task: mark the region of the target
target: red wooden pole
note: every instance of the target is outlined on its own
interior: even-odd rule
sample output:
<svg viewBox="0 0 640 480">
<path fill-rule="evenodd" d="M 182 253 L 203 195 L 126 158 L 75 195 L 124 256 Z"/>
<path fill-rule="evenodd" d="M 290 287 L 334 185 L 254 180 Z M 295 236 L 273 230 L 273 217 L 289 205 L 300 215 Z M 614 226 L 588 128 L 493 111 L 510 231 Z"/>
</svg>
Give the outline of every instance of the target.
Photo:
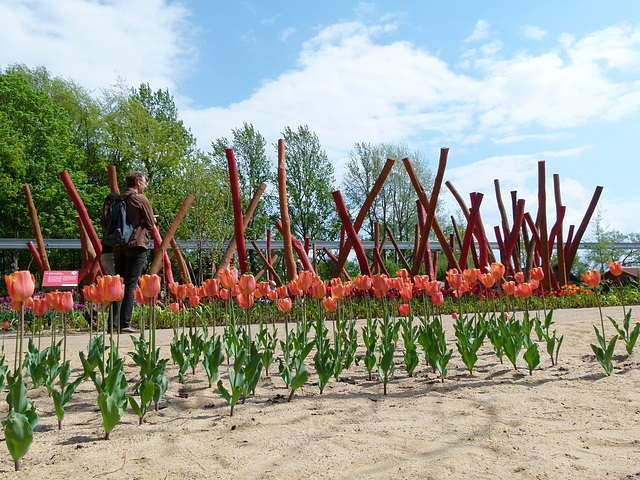
<svg viewBox="0 0 640 480">
<path fill-rule="evenodd" d="M 237 166 L 234 153 L 232 148 L 226 148 L 225 152 L 228 164 L 230 180 L 230 187 L 232 199 L 234 216 L 234 228 L 240 273 L 244 274 L 248 273 L 248 265 L 246 247 L 244 235 L 242 206 L 239 187 Z"/>
<path fill-rule="evenodd" d="M 359 263 L 361 274 L 371 276 L 371 272 L 367 258 L 362 244 L 351 221 L 342 196 L 340 190 L 334 190 L 332 194 L 342 223 L 345 228 L 347 236 L 352 245 Z"/>
</svg>

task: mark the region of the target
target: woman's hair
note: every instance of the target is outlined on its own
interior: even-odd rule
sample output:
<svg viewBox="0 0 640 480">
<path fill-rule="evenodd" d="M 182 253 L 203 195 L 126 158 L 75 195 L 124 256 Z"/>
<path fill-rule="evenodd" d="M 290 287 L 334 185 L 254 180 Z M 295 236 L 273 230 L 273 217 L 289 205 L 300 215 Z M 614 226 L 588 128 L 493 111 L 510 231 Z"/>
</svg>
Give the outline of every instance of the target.
<svg viewBox="0 0 640 480">
<path fill-rule="evenodd" d="M 145 179 L 145 174 L 139 171 L 132 170 L 127 173 L 125 181 L 126 183 L 126 188 L 129 188 L 134 187 L 137 185 L 138 181 Z"/>
</svg>

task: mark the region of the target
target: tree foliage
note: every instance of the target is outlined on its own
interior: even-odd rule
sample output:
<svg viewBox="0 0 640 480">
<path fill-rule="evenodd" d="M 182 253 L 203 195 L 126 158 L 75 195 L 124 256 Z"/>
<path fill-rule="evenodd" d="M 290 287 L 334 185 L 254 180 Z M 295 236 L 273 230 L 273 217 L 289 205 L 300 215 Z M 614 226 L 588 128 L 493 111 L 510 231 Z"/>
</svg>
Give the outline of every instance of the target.
<svg viewBox="0 0 640 480">
<path fill-rule="evenodd" d="M 332 197 L 332 192 L 334 188 L 334 169 L 320 143 L 316 134 L 310 131 L 308 126 L 299 126 L 296 131 L 287 126 L 282 134 L 285 142 L 286 172 L 288 205 L 293 235 L 302 240 L 307 236 L 313 239 L 335 239 L 339 231 L 339 227 L 336 209 Z"/>
</svg>

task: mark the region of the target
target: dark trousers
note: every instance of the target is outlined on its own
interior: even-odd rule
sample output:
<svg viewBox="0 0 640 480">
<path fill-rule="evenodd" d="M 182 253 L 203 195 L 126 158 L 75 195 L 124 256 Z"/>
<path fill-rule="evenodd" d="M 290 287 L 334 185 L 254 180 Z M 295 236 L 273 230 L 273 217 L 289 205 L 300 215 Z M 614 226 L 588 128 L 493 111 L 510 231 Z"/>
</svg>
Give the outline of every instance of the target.
<svg viewBox="0 0 640 480">
<path fill-rule="evenodd" d="M 134 302 L 134 291 L 138 286 L 138 278 L 141 276 L 143 267 L 146 261 L 147 248 L 142 247 L 134 247 L 119 251 L 114 252 L 114 258 L 116 274 L 120 275 L 124 280 L 124 297 L 121 302 L 117 302 L 114 306 L 114 310 L 113 327 L 125 328 L 130 326 Z"/>
</svg>

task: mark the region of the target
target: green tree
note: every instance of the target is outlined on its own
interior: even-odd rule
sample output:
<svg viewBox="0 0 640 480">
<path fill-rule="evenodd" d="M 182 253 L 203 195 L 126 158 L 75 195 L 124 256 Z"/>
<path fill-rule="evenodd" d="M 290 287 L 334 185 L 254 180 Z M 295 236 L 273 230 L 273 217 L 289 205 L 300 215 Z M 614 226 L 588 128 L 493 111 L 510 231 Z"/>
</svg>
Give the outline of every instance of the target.
<svg viewBox="0 0 640 480">
<path fill-rule="evenodd" d="M 73 205 L 59 177 L 61 171 L 68 170 L 83 200 L 95 197 L 94 189 L 87 187 L 85 172 L 82 168 L 83 151 L 74 142 L 73 125 L 64 109 L 56 105 L 46 93 L 32 86 L 26 77 L 17 71 L 0 72 L 0 166 L 4 174 L 0 177 L 0 187 L 8 199 L 0 205 L 0 217 L 4 219 L 0 227 L 0 235 L 4 237 L 31 237 L 33 233 L 28 219 L 26 202 L 22 190 L 23 183 L 29 185 L 39 217 L 40 226 L 44 237 L 67 238 L 78 236 Z M 14 268 L 17 268 L 17 253 L 14 257 Z"/>
<path fill-rule="evenodd" d="M 619 248 L 615 248 L 615 244 L 638 244 L 640 237 L 640 233 L 633 233 L 625 234 L 619 231 L 613 229 L 609 229 L 609 225 L 603 225 L 602 209 L 598 208 L 593 225 L 592 234 L 588 241 L 589 247 L 584 250 L 583 258 L 587 268 L 583 270 L 595 268 L 605 273 L 609 269 L 608 263 L 620 260 L 622 264 L 632 266 L 640 264 L 640 249 L 636 248 L 631 248 L 625 249 Z"/>
<path fill-rule="evenodd" d="M 383 144 L 357 143 L 350 154 L 343 183 L 343 191 L 351 213 L 355 218 L 383 169 L 388 157 L 397 160 L 370 209 L 361 231 L 361 238 L 373 238 L 375 222 L 379 222 L 382 233 L 388 225 L 397 240 L 404 241 L 413 240 L 416 225 L 418 221 L 416 201 L 417 196 L 401 159 L 410 158 L 424 189 L 429 193 L 433 185 L 433 176 L 423 155 L 418 151 L 411 152 L 405 144 Z"/>
<path fill-rule="evenodd" d="M 232 129 L 233 141 L 223 137 L 212 142 L 212 153 L 218 164 L 226 173 L 228 182 L 228 165 L 225 152 L 226 148 L 233 148 L 238 172 L 238 179 L 243 211 L 245 211 L 261 183 L 265 183 L 272 188 L 267 190 L 262 196 L 260 201 L 245 232 L 245 238 L 250 239 L 263 238 L 265 231 L 271 223 L 270 214 L 274 212 L 275 198 L 271 192 L 276 184 L 274 171 L 265 153 L 267 143 L 264 137 L 252 125 L 245 122 L 241 128 Z"/>
<path fill-rule="evenodd" d="M 307 235 L 312 239 L 329 240 L 336 238 L 340 228 L 336 209 L 332 194 L 334 187 L 334 168 L 321 146 L 317 135 L 309 130 L 308 126 L 299 126 L 296 132 L 287 126 L 282 134 L 285 142 L 287 190 L 289 212 L 293 235 L 303 241 Z"/>
</svg>

